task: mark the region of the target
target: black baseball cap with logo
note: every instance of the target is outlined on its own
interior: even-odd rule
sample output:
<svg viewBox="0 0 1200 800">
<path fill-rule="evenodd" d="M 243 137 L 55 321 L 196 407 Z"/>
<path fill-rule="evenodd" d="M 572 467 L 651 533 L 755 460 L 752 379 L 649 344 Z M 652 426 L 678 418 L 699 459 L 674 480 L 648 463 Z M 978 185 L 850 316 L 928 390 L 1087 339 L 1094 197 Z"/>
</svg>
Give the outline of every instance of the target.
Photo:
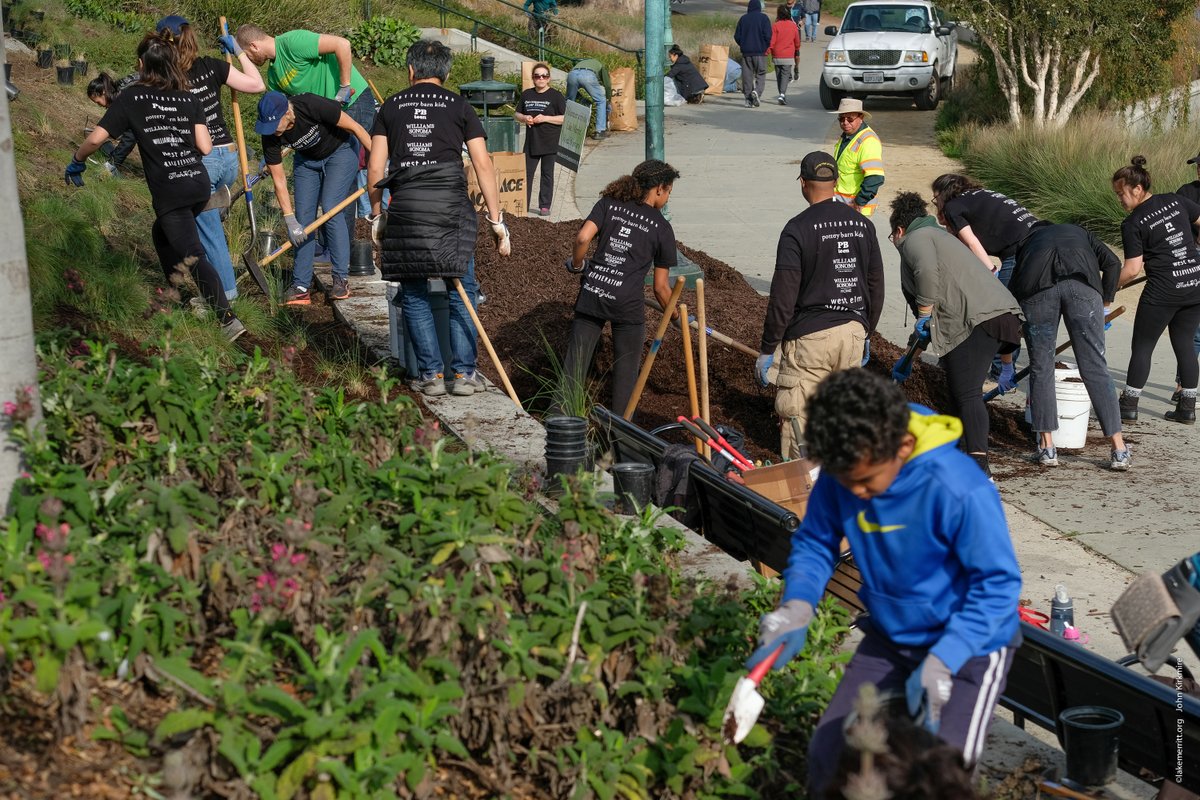
<svg viewBox="0 0 1200 800">
<path fill-rule="evenodd" d="M 801 162 L 801 170 L 798 178 L 810 181 L 828 182 L 837 180 L 838 174 L 836 161 L 832 155 L 822 151 L 815 151 L 806 155 Z"/>
</svg>

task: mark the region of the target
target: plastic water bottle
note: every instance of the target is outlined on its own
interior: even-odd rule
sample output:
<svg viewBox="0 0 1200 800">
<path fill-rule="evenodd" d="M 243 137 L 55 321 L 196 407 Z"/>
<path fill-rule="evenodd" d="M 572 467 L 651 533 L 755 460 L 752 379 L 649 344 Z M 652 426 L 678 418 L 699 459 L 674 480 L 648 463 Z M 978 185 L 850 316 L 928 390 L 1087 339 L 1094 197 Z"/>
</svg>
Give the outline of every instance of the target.
<svg viewBox="0 0 1200 800">
<path fill-rule="evenodd" d="M 1073 601 L 1069 596 L 1065 585 L 1060 583 L 1056 585 L 1051 607 L 1050 620 L 1050 629 L 1053 634 L 1063 636 L 1067 626 L 1074 626 Z"/>
</svg>

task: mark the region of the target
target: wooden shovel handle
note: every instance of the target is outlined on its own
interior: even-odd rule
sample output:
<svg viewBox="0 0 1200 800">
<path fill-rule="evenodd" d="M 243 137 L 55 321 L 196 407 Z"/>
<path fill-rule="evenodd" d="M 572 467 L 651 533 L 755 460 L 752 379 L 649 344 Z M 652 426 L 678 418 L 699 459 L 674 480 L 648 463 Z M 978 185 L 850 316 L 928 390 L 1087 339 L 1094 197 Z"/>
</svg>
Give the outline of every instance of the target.
<svg viewBox="0 0 1200 800">
<path fill-rule="evenodd" d="M 244 138 L 244 132 L 237 91 L 231 88 L 231 104 L 238 146 L 239 162 L 243 187 L 244 192 L 250 193 L 251 187 L 249 180 L 250 176 Z M 220 16 L 220 22 L 223 35 L 228 35 L 229 31 L 226 17 Z M 226 60 L 229 65 L 233 65 L 232 55 L 227 53 Z"/>
<path fill-rule="evenodd" d="M 690 411 L 692 419 L 699 416 L 699 404 L 696 377 L 693 359 L 690 326 L 681 324 L 682 345 Z M 681 303 L 679 307 L 681 320 L 688 320 L 688 309 L 686 305 Z M 697 441 L 696 448 L 699 454 L 703 455 L 703 444 Z"/>
<path fill-rule="evenodd" d="M 631 418 L 643 392 L 667 328 L 674 313 L 685 284 L 685 280 L 681 275 L 677 280 L 656 331 L 654 340 L 651 344 L 650 352 L 643 365 L 630 399 L 622 416 L 627 420 Z"/>
<path fill-rule="evenodd" d="M 311 234 L 318 228 L 337 215 L 366 191 L 364 188 L 360 188 L 304 228 L 305 234 Z M 264 266 L 277 258 L 293 246 L 290 240 L 259 262 L 259 267 Z"/>
<path fill-rule="evenodd" d="M 495 367 L 506 391 L 510 398 L 518 408 L 522 408 L 521 403 L 495 350 L 480 321 L 467 293 L 458 278 L 451 278 L 454 284 L 462 302 L 466 308 Z"/>
</svg>

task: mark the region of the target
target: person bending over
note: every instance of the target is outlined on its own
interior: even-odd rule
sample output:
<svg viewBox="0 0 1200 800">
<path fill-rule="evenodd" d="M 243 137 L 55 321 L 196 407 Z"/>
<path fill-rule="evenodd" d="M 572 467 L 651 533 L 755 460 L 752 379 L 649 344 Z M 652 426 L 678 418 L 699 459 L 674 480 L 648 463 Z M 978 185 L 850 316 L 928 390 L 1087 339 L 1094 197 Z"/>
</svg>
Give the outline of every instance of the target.
<svg viewBox="0 0 1200 800">
<path fill-rule="evenodd" d="M 961 752 L 968 768 L 979 760 L 997 697 L 1002 693 L 1014 652 L 1021 642 L 1017 611 L 1022 580 L 997 489 L 955 445 L 963 427 L 959 420 L 906 402 L 899 386 L 865 369 L 834 372 L 819 385 L 809 404 L 809 421 L 805 433 L 810 457 L 822 466 L 801 525 L 793 535 L 780 606 L 762 617 L 757 648 L 746 663 L 748 670 L 779 649 L 773 668 L 779 670 L 801 651 L 814 610 L 832 573 L 845 536 L 864 576 L 861 597 L 869 614 L 859 621 L 864 634 L 810 740 L 808 752 L 808 797 L 824 797 L 845 742 L 844 729 L 862 684 L 874 683 L 882 694 L 902 693 L 910 716 Z"/>
</svg>

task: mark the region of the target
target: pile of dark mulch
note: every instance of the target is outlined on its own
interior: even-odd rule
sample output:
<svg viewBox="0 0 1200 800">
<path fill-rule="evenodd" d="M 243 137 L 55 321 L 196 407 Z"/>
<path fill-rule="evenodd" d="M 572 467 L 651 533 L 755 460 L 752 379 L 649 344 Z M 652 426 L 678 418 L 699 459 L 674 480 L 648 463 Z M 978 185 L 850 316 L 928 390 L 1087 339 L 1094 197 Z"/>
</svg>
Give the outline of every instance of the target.
<svg viewBox="0 0 1200 800">
<path fill-rule="evenodd" d="M 563 261 L 571 254 L 580 221 L 553 223 L 540 218 L 507 217 L 515 255 L 500 259 L 486 226 L 481 226 L 476 254 L 477 277 L 489 300 L 480 309 L 481 320 L 518 394 L 528 409 L 546 410 L 555 373 L 553 358 L 560 362 L 564 355 L 580 279 L 564 270 Z M 754 358 L 710 339 L 708 350 L 710 407 L 713 422 L 731 425 L 746 434 L 748 455 L 756 459 L 778 459 L 778 422 L 773 410 L 774 389 L 761 389 L 753 376 Z M 704 271 L 707 325 L 757 351 L 768 302 L 736 270 L 721 261 L 681 244 L 679 249 Z M 679 414 L 690 414 L 680 331 L 670 325 L 633 420 L 648 430 L 674 421 Z M 944 372 L 938 367 L 919 362 L 903 387 L 910 400 L 943 411 L 949 408 Z M 1029 437 L 1011 411 L 996 407 L 991 408 L 994 444 L 1025 447 Z M 598 349 L 591 374 L 599 383 L 599 403 L 611 404 L 610 372 L 613 361 L 611 342 L 606 336 Z M 867 367 L 886 377 L 904 351 L 876 334 L 871 339 L 871 360 Z M 646 309 L 647 349 L 661 315 L 656 310 Z M 695 292 L 685 291 L 682 299 L 695 314 Z M 693 350 L 699 347 L 693 334 Z M 654 297 L 647 286 L 646 298 Z"/>
</svg>

